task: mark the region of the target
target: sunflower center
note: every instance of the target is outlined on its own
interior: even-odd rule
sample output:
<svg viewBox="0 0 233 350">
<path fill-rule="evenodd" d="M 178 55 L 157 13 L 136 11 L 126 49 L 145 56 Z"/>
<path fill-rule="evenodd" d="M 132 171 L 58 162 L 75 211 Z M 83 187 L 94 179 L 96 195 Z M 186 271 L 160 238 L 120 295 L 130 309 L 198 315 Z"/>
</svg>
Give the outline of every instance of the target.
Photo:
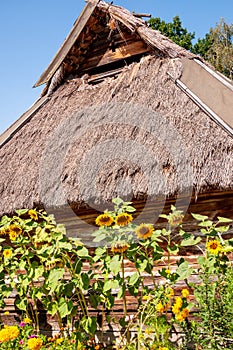
<svg viewBox="0 0 233 350">
<path fill-rule="evenodd" d="M 217 249 L 218 248 L 218 244 L 214 242 L 214 244 L 213 242 L 210 246 L 211 249 Z"/>
<path fill-rule="evenodd" d="M 139 231 L 140 234 L 144 235 L 148 233 L 149 231 L 150 230 L 146 227 L 141 227 Z"/>
</svg>

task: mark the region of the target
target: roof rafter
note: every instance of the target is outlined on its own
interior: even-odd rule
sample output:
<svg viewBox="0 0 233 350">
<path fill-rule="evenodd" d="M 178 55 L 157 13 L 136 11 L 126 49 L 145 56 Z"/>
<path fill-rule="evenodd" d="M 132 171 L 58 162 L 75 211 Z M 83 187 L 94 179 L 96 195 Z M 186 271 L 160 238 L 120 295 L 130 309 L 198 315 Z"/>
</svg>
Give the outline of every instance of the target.
<svg viewBox="0 0 233 350">
<path fill-rule="evenodd" d="M 62 63 L 68 53 L 79 36 L 87 22 L 91 16 L 99 1 L 100 0 L 92 0 L 87 3 L 82 12 L 76 21 L 72 29 L 65 40 L 58 52 L 56 54 L 47 68 L 42 74 L 39 79 L 35 84 L 33 87 L 37 87 L 49 81 Z"/>
</svg>

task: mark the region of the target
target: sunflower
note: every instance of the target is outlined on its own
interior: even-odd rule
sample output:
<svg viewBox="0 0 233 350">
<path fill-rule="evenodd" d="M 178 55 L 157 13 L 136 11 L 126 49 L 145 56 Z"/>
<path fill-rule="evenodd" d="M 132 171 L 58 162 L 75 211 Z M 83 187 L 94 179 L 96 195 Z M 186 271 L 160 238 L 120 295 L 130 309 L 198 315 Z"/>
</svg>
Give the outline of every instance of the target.
<svg viewBox="0 0 233 350">
<path fill-rule="evenodd" d="M 8 229 L 2 228 L 0 230 L 0 236 L 4 236 L 8 235 L 9 231 Z"/>
<path fill-rule="evenodd" d="M 22 229 L 19 225 L 15 224 L 11 224 L 8 228 L 9 232 L 9 236 L 12 231 L 12 233 L 14 232 L 17 236 L 21 234 L 22 233 Z"/>
<path fill-rule="evenodd" d="M 133 216 L 130 214 L 126 213 L 122 213 L 122 214 L 117 215 L 115 219 L 116 224 L 119 226 L 125 226 L 129 224 L 133 219 Z"/>
<path fill-rule="evenodd" d="M 31 219 L 35 221 L 39 220 L 38 219 L 38 216 L 36 211 L 32 209 L 28 211 L 28 213 Z"/>
<path fill-rule="evenodd" d="M 179 213 L 173 213 L 175 214 L 171 214 L 169 220 L 168 220 L 170 225 L 175 227 L 176 226 L 180 225 L 182 223 L 184 216 L 183 214 Z"/>
<path fill-rule="evenodd" d="M 111 251 L 114 253 L 122 253 L 128 250 L 129 246 L 129 244 L 125 242 L 119 242 L 115 243 L 113 246 L 112 244 Z"/>
<path fill-rule="evenodd" d="M 209 240 L 206 245 L 206 247 L 207 251 L 211 254 L 215 254 L 216 255 L 220 252 L 222 251 L 222 246 L 220 242 L 216 239 L 212 240 Z"/>
<path fill-rule="evenodd" d="M 15 231 L 10 231 L 9 233 L 9 237 L 11 241 L 15 241 L 17 239 L 17 235 Z"/>
<path fill-rule="evenodd" d="M 111 226 L 114 221 L 112 217 L 109 214 L 105 213 L 100 215 L 96 218 L 95 223 L 96 221 L 96 225 L 101 226 Z"/>
<path fill-rule="evenodd" d="M 4 257 L 8 259 L 11 258 L 12 254 L 12 250 L 10 249 L 5 249 L 3 252 Z"/>
<path fill-rule="evenodd" d="M 153 233 L 154 229 L 152 225 L 151 224 L 147 224 L 141 223 L 143 224 L 140 224 L 138 228 L 137 228 L 135 232 L 138 238 L 141 239 L 146 239 L 151 237 Z"/>
</svg>

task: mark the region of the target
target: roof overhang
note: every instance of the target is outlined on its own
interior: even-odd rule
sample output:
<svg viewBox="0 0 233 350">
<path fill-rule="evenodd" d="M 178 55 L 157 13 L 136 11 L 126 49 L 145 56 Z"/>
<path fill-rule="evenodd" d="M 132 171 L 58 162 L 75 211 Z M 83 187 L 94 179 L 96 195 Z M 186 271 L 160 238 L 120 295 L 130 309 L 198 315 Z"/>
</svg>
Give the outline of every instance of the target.
<svg viewBox="0 0 233 350">
<path fill-rule="evenodd" d="M 37 87 L 49 81 L 60 66 L 68 53 L 77 39 L 91 16 L 99 1 L 100 0 L 89 0 L 84 8 L 82 12 L 74 24 L 74 25 L 64 42 L 46 69 L 42 74 L 38 80 L 33 87 Z"/>
</svg>

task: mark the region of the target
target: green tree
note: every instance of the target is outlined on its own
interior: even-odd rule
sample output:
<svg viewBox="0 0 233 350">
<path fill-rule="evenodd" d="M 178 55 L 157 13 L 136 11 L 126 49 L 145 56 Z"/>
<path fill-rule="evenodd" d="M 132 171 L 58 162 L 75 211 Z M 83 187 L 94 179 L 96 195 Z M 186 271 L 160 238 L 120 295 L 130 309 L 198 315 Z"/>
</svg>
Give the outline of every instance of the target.
<svg viewBox="0 0 233 350">
<path fill-rule="evenodd" d="M 233 77 L 233 23 L 229 25 L 226 23 L 224 19 L 221 19 L 219 23 L 215 27 L 210 29 L 210 37 L 213 42 L 206 54 L 206 58 L 216 69 L 232 79 Z"/>
<path fill-rule="evenodd" d="M 196 44 L 194 44 L 192 49 L 191 50 L 192 52 L 201 56 L 207 60 L 208 59 L 208 55 L 207 54 L 213 44 L 213 40 L 211 35 L 209 34 L 211 33 L 207 33 L 204 38 L 201 39 L 199 38 Z"/>
<path fill-rule="evenodd" d="M 157 17 L 155 18 L 151 18 L 148 22 L 151 28 L 157 30 L 158 30 L 163 34 L 168 37 L 176 43 L 181 46 L 188 50 L 192 50 L 192 41 L 195 37 L 195 33 L 188 32 L 188 30 L 187 29 L 182 27 L 182 23 L 178 15 L 173 18 L 173 22 L 169 22 L 167 23 L 163 20 Z"/>
<path fill-rule="evenodd" d="M 233 24 L 228 25 L 223 18 L 218 22 L 214 28 L 210 28 L 210 32 L 206 35 L 204 39 L 198 39 L 197 43 L 193 47 L 192 52 L 200 55 L 208 61 L 219 71 L 231 79 L 233 78 Z"/>
</svg>

